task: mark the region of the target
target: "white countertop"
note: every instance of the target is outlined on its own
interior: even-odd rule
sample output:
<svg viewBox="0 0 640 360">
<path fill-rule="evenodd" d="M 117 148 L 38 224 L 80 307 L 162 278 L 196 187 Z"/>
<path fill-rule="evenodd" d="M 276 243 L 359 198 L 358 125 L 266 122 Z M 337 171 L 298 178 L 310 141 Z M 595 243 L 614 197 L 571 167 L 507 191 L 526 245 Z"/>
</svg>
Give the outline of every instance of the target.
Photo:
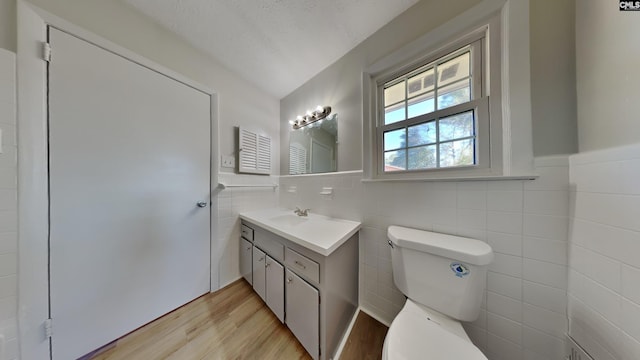
<svg viewBox="0 0 640 360">
<path fill-rule="evenodd" d="M 301 217 L 294 214 L 293 210 L 278 208 L 259 210 L 239 213 L 240 218 L 315 252 L 325 256 L 328 256 L 345 242 L 360 229 L 361 223 L 359 222 L 328 217 L 311 213 L 306 217 Z"/>
</svg>

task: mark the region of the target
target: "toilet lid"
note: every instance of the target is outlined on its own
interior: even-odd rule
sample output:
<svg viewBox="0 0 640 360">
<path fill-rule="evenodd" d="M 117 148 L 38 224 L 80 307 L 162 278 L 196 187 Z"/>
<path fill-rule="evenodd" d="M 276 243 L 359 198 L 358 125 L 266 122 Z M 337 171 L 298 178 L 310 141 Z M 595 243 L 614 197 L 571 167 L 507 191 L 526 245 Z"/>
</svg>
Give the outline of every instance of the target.
<svg viewBox="0 0 640 360">
<path fill-rule="evenodd" d="M 437 323 L 435 319 L 431 319 L 415 307 L 404 307 L 392 323 L 385 339 L 385 358 L 392 360 L 439 359 L 487 360 L 483 353 L 466 338 L 452 332 Z"/>
</svg>

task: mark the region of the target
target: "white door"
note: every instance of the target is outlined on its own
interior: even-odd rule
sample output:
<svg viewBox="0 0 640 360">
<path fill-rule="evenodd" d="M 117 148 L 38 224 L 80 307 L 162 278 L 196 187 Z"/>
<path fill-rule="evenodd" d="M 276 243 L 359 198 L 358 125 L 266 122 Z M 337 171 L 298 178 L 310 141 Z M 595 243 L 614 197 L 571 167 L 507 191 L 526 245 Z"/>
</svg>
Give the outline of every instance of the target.
<svg viewBox="0 0 640 360">
<path fill-rule="evenodd" d="M 49 66 L 50 228 L 50 308 L 53 324 L 52 353 L 55 360 L 75 359 L 208 292 L 210 288 L 210 213 L 209 209 L 210 167 L 210 96 L 165 76 L 54 28 L 50 28 L 50 41 L 54 55 Z M 205 207 L 196 206 L 197 201 L 205 201 Z"/>
<path fill-rule="evenodd" d="M 286 324 L 314 360 L 319 358 L 319 291 L 288 269 L 286 269 Z"/>
<path fill-rule="evenodd" d="M 266 274 L 266 299 L 265 301 L 274 314 L 276 315 L 281 322 L 284 322 L 285 311 L 284 306 L 284 267 L 279 263 L 267 255 L 265 268 Z"/>
</svg>

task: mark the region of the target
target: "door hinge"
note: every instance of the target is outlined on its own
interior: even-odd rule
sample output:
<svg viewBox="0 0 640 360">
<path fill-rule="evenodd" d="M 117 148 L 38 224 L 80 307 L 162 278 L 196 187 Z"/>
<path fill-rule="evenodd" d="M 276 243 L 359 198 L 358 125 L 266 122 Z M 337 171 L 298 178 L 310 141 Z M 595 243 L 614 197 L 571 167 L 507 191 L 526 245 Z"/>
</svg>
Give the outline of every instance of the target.
<svg viewBox="0 0 640 360">
<path fill-rule="evenodd" d="M 44 320 L 44 324 L 45 338 L 51 338 L 53 334 L 52 329 L 52 320 L 51 318 Z"/>
<path fill-rule="evenodd" d="M 42 57 L 44 61 L 50 62 L 51 60 L 51 47 L 49 43 L 47 42 L 43 42 L 42 45 Z"/>
</svg>

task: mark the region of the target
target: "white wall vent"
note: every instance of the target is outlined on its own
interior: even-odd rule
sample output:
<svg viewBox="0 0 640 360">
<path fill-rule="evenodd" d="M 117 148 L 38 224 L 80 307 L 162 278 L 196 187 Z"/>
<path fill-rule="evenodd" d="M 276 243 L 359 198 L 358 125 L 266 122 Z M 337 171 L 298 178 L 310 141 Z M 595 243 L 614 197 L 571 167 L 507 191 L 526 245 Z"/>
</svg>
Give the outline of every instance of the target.
<svg viewBox="0 0 640 360">
<path fill-rule="evenodd" d="M 271 170 L 271 139 L 267 136 L 256 133 L 243 128 L 239 128 L 239 167 L 238 172 L 242 173 L 259 174 L 270 174 Z"/>
<path fill-rule="evenodd" d="M 568 354 L 567 360 L 594 360 L 571 336 L 567 335 L 567 345 L 569 356 Z"/>
</svg>

